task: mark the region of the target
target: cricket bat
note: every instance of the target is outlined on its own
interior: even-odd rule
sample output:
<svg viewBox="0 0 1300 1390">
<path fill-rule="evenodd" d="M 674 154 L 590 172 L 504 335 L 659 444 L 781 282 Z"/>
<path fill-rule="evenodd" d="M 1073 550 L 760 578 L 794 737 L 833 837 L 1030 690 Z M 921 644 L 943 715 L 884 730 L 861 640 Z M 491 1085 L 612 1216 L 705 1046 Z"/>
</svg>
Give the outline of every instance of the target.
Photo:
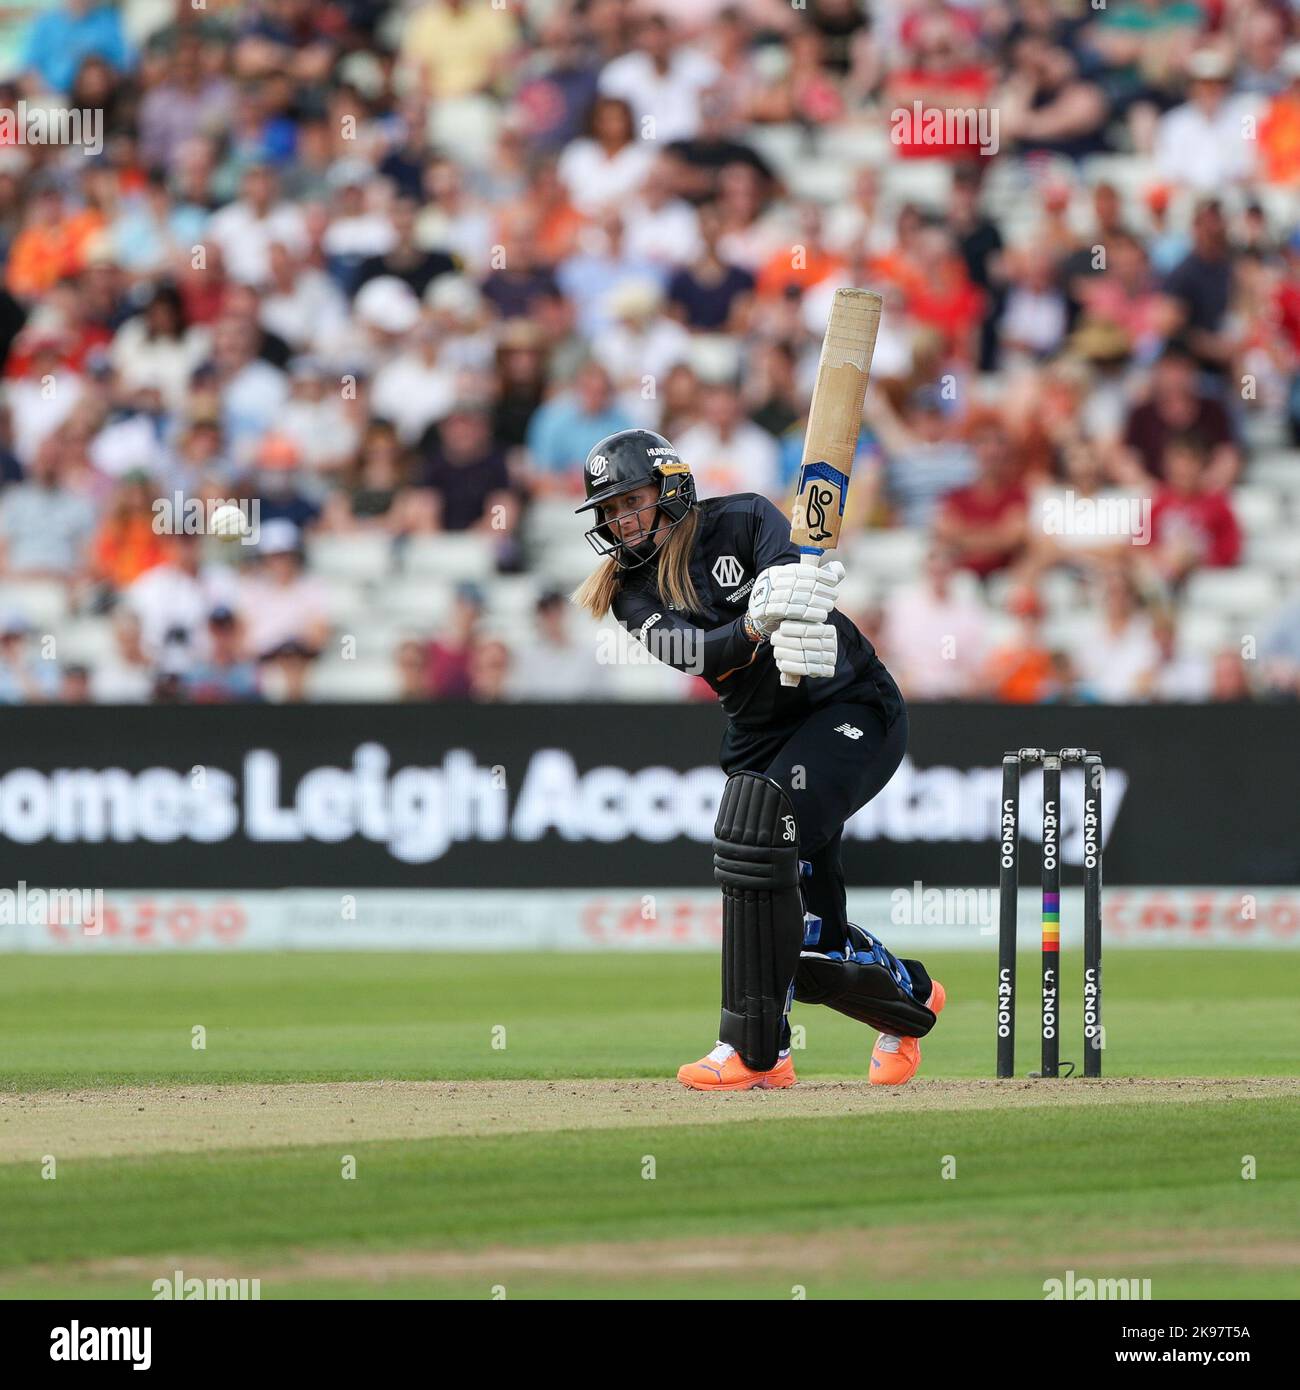
<svg viewBox="0 0 1300 1390">
<path fill-rule="evenodd" d="M 882 308 L 882 297 L 873 291 L 843 287 L 834 293 L 813 392 L 792 515 L 791 538 L 810 563 L 837 545 L 861 425 L 863 408 Z M 782 685 L 798 686 L 800 676 L 781 674 Z"/>
</svg>

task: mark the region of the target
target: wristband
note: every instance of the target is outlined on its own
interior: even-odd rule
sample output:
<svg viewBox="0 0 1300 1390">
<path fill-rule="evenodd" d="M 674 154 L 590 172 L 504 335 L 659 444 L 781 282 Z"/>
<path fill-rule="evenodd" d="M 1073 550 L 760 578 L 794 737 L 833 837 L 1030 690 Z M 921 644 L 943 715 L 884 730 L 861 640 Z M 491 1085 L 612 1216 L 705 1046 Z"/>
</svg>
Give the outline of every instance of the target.
<svg viewBox="0 0 1300 1390">
<path fill-rule="evenodd" d="M 745 614 L 743 618 L 743 629 L 748 639 L 754 643 L 761 643 L 766 640 L 766 636 L 762 632 L 753 622 L 749 614 Z"/>
</svg>

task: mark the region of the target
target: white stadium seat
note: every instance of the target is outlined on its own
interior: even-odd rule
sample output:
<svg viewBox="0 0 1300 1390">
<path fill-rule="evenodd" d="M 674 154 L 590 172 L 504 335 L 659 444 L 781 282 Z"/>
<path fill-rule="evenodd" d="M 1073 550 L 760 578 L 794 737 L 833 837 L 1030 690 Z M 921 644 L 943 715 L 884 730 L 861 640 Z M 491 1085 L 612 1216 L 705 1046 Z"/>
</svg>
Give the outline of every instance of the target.
<svg viewBox="0 0 1300 1390">
<path fill-rule="evenodd" d="M 810 158 L 799 162 L 786 172 L 786 183 L 793 196 L 799 199 L 826 204 L 844 201 L 851 193 L 854 174 L 853 168 L 840 158 Z"/>
<path fill-rule="evenodd" d="M 117 647 L 111 623 L 102 616 L 75 620 L 61 624 L 57 631 L 56 659 L 60 664 L 79 663 L 93 667 L 112 659 Z"/>
<path fill-rule="evenodd" d="M 1300 578 L 1300 531 L 1294 527 L 1286 530 L 1249 538 L 1246 549 L 1246 558 L 1253 567 L 1265 569 L 1277 575 L 1295 580 Z"/>
<path fill-rule="evenodd" d="M 880 167 L 893 158 L 894 150 L 885 127 L 877 123 L 870 125 L 831 125 L 820 128 L 816 133 L 816 146 L 819 157 L 824 160 L 835 160 L 855 171 L 865 166 Z"/>
<path fill-rule="evenodd" d="M 494 543 L 492 538 L 473 534 L 439 534 L 411 537 L 402 549 L 401 572 L 408 578 L 441 578 L 454 583 L 462 580 L 483 582 L 491 579 L 495 571 Z"/>
<path fill-rule="evenodd" d="M 1177 619 L 1177 647 L 1182 654 L 1207 657 L 1213 655 L 1227 644 L 1239 642 L 1240 636 L 1229 619 L 1220 613 L 1184 609 Z"/>
<path fill-rule="evenodd" d="M 1185 602 L 1188 610 L 1219 614 L 1235 618 L 1255 618 L 1266 614 L 1276 605 L 1279 595 L 1278 585 L 1271 574 L 1252 568 L 1234 569 L 1204 569 L 1191 574 L 1185 592 Z"/>
<path fill-rule="evenodd" d="M 405 577 L 387 582 L 376 594 L 373 602 L 376 609 L 385 612 L 393 618 L 411 624 L 419 629 L 431 631 L 445 620 L 450 611 L 455 587 L 450 581 L 419 577 Z"/>
<path fill-rule="evenodd" d="M 357 623 L 365 619 L 372 607 L 366 585 L 348 576 L 330 572 L 312 575 L 325 589 L 328 614 L 333 624 Z"/>
<path fill-rule="evenodd" d="M 1235 487 L 1230 496 L 1231 506 L 1243 530 L 1252 533 L 1272 531 L 1286 524 L 1284 495 L 1272 487 L 1259 483 Z"/>
<path fill-rule="evenodd" d="M 359 659 L 352 661 L 337 660 L 320 663 L 311 670 L 308 676 L 309 699 L 320 701 L 333 700 L 347 702 L 390 701 L 397 697 L 399 685 L 397 672 L 392 662 Z"/>
<path fill-rule="evenodd" d="M 803 128 L 795 123 L 756 125 L 747 131 L 746 140 L 783 175 L 789 170 L 795 167 L 808 156 L 807 136 Z"/>
<path fill-rule="evenodd" d="M 509 620 L 519 618 L 531 619 L 537 599 L 543 587 L 533 575 L 519 576 L 498 576 L 487 591 L 488 611 L 493 619 Z"/>
<path fill-rule="evenodd" d="M 557 539 L 546 545 L 532 548 L 530 552 L 534 571 L 544 583 L 566 590 L 575 586 L 591 572 L 599 562 L 595 553 L 580 532 L 563 541 Z"/>
<path fill-rule="evenodd" d="M 561 543 L 571 540 L 575 534 L 579 534 L 592 524 L 585 516 L 574 515 L 578 500 L 543 499 L 534 503 L 528 512 L 527 529 L 530 544 L 544 544 L 553 541 Z"/>
<path fill-rule="evenodd" d="M 905 582 L 918 578 L 926 548 L 926 538 L 918 532 L 902 529 L 872 529 L 860 533 L 852 539 L 851 559 L 845 558 L 846 569 L 851 567 L 866 575 L 876 575 L 892 582 Z"/>
<path fill-rule="evenodd" d="M 66 591 L 64 585 L 56 579 L 5 579 L 0 587 L 0 616 L 15 614 L 22 616 L 38 632 L 60 622 L 67 613 Z"/>
<path fill-rule="evenodd" d="M 1300 507 L 1300 451 L 1273 449 L 1257 453 L 1248 464 L 1244 474 L 1247 485 L 1267 486 L 1290 497 L 1293 508 Z"/>
<path fill-rule="evenodd" d="M 394 569 L 393 542 L 387 535 L 374 533 L 317 536 L 308 541 L 307 550 L 310 569 L 321 574 L 339 576 L 362 580 L 381 579 Z"/>
</svg>

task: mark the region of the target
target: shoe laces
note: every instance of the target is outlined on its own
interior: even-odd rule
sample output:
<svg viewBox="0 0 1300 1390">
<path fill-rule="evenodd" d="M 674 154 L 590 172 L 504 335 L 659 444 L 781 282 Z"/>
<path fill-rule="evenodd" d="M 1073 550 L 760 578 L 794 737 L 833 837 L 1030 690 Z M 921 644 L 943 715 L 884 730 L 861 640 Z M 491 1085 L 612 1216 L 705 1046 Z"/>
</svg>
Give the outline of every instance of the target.
<svg viewBox="0 0 1300 1390">
<path fill-rule="evenodd" d="M 888 1053 L 898 1053 L 901 1040 L 897 1035 L 880 1034 L 875 1045 L 875 1050 Z"/>
<path fill-rule="evenodd" d="M 723 1064 L 735 1054 L 735 1048 L 728 1044 L 719 1041 L 708 1055 L 710 1060 L 719 1064 Z"/>
</svg>

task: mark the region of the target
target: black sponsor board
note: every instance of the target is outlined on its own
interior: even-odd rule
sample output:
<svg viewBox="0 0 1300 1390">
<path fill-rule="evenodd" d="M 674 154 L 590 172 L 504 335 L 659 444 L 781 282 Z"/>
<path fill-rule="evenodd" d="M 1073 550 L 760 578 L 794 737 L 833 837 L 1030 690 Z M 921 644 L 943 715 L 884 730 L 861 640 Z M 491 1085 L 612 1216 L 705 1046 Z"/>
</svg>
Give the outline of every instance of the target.
<svg viewBox="0 0 1300 1390">
<path fill-rule="evenodd" d="M 310 706 L 27 708 L 6 710 L 0 773 L 0 882 L 143 888 L 388 887 L 685 887 L 711 884 L 710 831 L 723 779 L 716 762 L 724 721 L 714 705 Z M 890 788 L 851 824 L 844 840 L 847 875 L 854 886 L 994 884 L 997 874 L 1002 752 L 1007 748 L 1082 746 L 1102 751 L 1107 769 L 1104 842 L 1106 884 L 1288 885 L 1300 882 L 1300 716 L 1294 706 L 1037 707 L 912 705 L 909 757 Z M 1067 768 L 1062 792 L 1062 868 L 1067 884 L 1080 881 L 1082 791 Z M 1025 773 L 1023 882 L 1037 874 L 1041 811 L 1031 770 Z"/>
</svg>

